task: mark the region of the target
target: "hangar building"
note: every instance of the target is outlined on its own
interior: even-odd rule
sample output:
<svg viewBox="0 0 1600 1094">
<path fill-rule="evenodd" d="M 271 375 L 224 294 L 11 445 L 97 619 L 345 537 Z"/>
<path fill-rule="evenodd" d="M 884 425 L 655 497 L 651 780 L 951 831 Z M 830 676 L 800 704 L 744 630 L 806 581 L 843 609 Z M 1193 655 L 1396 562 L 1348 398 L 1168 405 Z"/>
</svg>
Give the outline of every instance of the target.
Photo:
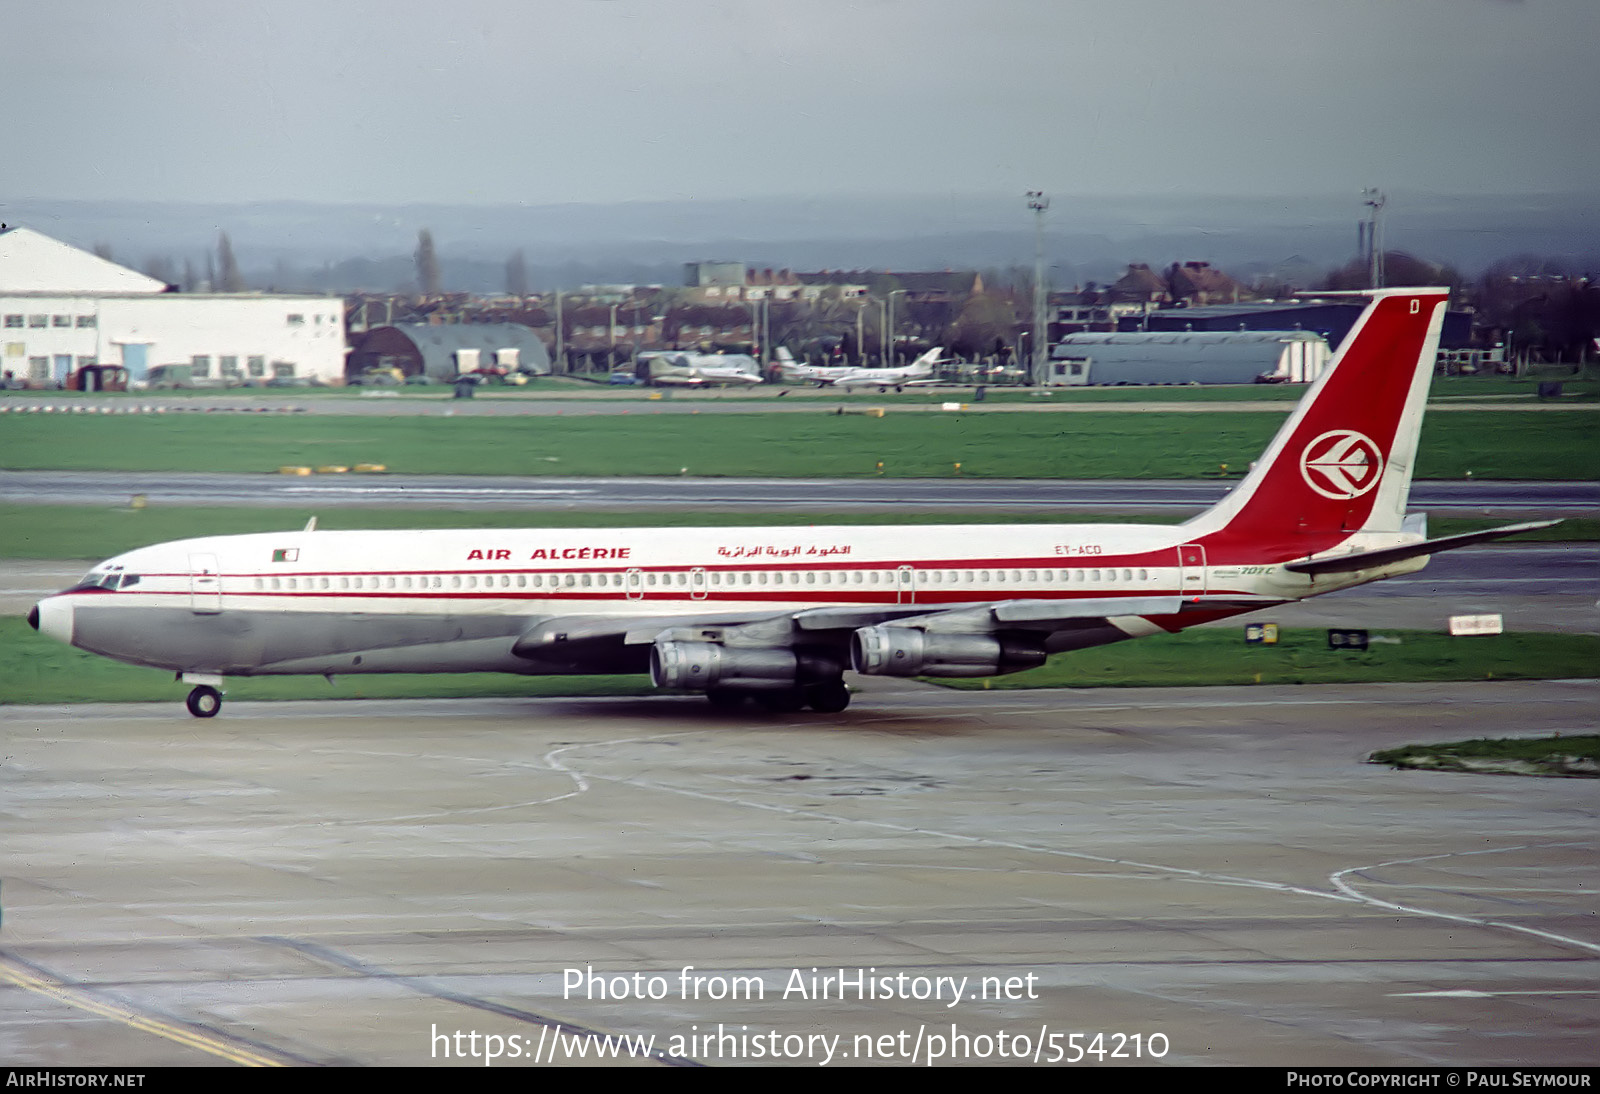
<svg viewBox="0 0 1600 1094">
<path fill-rule="evenodd" d="M 194 380 L 209 384 L 303 377 L 338 384 L 344 374 L 344 305 L 339 297 L 243 293 L 178 293 L 165 283 L 24 227 L 9 227 L 0 232 L 0 368 L 12 378 L 39 387 L 62 386 L 76 370 L 89 366 L 123 366 L 135 382 L 147 380 L 157 366 L 178 366 Z"/>
<path fill-rule="evenodd" d="M 1214 332 L 1303 330 L 1319 334 L 1332 346 L 1338 346 L 1365 309 L 1365 299 L 1320 299 L 1312 297 L 1298 301 L 1265 302 L 1154 310 L 1145 315 L 1121 318 L 1118 322 L 1118 331 L 1175 331 Z M 1471 340 L 1471 315 L 1465 312 L 1447 310 L 1441 333 L 1441 346 L 1448 348 L 1467 346 Z"/>
<path fill-rule="evenodd" d="M 1122 333 L 1085 332 L 1065 335 L 1053 350 L 1046 384 L 1053 386 L 1147 384 L 1243 384 L 1264 381 L 1308 383 L 1321 374 L 1331 355 L 1327 341 L 1320 335 L 1305 331 Z"/>
<path fill-rule="evenodd" d="M 548 375 L 552 369 L 548 350 L 533 329 L 518 323 L 462 323 L 447 324 L 403 323 L 374 328 L 357 338 L 349 357 L 349 377 L 360 377 L 368 368 L 398 368 L 407 376 L 424 375 L 433 379 L 448 380 L 461 373 L 492 367 Z"/>
</svg>

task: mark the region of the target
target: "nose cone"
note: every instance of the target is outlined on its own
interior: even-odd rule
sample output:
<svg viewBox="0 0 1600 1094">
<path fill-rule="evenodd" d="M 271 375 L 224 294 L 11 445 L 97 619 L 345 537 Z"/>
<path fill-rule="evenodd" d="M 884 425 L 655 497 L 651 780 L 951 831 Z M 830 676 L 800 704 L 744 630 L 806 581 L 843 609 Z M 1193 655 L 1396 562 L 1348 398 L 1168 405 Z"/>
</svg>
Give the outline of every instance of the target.
<svg viewBox="0 0 1600 1094">
<path fill-rule="evenodd" d="M 29 623 L 39 632 L 68 645 L 72 644 L 73 632 L 73 609 L 71 598 L 63 596 L 49 597 L 35 605 L 28 617 Z"/>
</svg>

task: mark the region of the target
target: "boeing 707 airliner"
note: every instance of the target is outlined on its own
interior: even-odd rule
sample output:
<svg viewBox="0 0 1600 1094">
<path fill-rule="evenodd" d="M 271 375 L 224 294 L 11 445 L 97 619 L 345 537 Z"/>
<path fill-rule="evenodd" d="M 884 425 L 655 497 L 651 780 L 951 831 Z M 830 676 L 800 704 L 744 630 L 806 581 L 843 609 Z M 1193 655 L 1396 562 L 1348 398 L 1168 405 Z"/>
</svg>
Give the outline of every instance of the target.
<svg viewBox="0 0 1600 1094">
<path fill-rule="evenodd" d="M 543 530 L 303 531 L 190 539 L 137 549 L 100 563 L 77 585 L 38 603 L 28 618 L 41 633 L 119 661 L 171 670 L 192 686 L 186 705 L 197 718 L 216 715 L 229 676 L 490 671 L 522 674 L 649 673 L 657 687 L 705 693 L 718 706 L 754 700 L 774 710 L 842 711 L 851 699 L 843 674 L 977 678 L 1039 666 L 1050 654 L 1168 632 L 1418 570 L 1432 553 L 1554 523 L 1524 524 L 1429 540 L 1421 518 L 1405 514 L 1426 395 L 1447 298 L 1445 289 L 1378 289 L 1327 370 L 1307 392 L 1250 473 L 1220 503 L 1182 525 L 1055 525 Z"/>
</svg>

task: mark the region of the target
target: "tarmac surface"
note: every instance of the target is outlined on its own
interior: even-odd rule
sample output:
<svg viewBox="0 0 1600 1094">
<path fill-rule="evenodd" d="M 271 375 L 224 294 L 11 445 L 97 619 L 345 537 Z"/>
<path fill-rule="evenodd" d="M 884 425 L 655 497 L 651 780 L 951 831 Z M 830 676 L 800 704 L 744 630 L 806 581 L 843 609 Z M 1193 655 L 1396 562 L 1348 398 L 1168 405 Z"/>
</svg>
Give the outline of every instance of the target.
<svg viewBox="0 0 1600 1094">
<path fill-rule="evenodd" d="M 1295 400 L 1250 397 L 1218 401 L 1084 398 L 1067 389 L 1035 389 L 1025 400 L 981 399 L 970 385 L 928 388 L 924 399 L 892 397 L 893 387 L 842 390 L 801 385 L 663 390 L 596 385 L 555 389 L 479 389 L 474 397 L 457 399 L 441 388 L 399 391 L 390 387 L 300 396 L 289 391 L 234 394 L 174 394 L 157 391 L 127 395 L 86 396 L 75 392 L 22 392 L 0 401 L 0 413 L 301 413 L 348 416 L 527 416 L 607 414 L 787 413 L 859 413 L 878 403 L 895 413 L 942 413 L 950 409 L 981 413 L 1157 413 L 1270 412 L 1287 415 Z M 1600 412 L 1598 403 L 1506 397 L 1452 397 L 1430 400 L 1427 411 Z"/>
<path fill-rule="evenodd" d="M 536 512 L 600 508 L 647 510 L 750 508 L 894 511 L 898 510 L 1033 511 L 1059 508 L 1120 513 L 1197 513 L 1218 501 L 1239 481 L 1113 480 L 897 479 L 779 479 L 724 477 L 635 478 L 332 474 L 303 477 L 264 473 L 53 471 L 0 471 L 0 502 L 127 506 L 134 495 L 155 506 L 426 507 L 456 509 L 488 508 Z M 1411 508 L 1460 515 L 1500 515 L 1509 520 L 1554 517 L 1600 517 L 1600 483 L 1573 481 L 1420 481 L 1412 484 Z"/>
<path fill-rule="evenodd" d="M 230 703 L 213 723 L 191 720 L 177 704 L 8 709 L 0 775 L 0 1058 L 13 1066 L 211 1064 L 484 1065 L 595 1061 L 607 1035 L 653 1036 L 642 1064 L 828 1063 L 1034 1062 L 1289 1065 L 1588 1064 L 1600 1062 L 1600 845 L 1595 781 L 1393 771 L 1361 762 L 1376 747 L 1477 736 L 1594 732 L 1600 682 L 1567 682 L 973 693 L 873 680 L 849 711 L 832 717 L 717 714 L 699 699 Z"/>
</svg>

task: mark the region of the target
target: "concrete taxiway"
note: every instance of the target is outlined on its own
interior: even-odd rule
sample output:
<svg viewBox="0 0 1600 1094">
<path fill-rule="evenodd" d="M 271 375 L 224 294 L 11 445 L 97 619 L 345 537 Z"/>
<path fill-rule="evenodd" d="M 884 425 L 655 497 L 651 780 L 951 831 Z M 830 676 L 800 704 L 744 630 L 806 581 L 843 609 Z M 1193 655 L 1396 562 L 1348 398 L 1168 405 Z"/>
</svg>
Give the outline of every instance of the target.
<svg viewBox="0 0 1600 1094">
<path fill-rule="evenodd" d="M 0 770 L 0 1058 L 11 1064 L 478 1064 L 492 1047 L 502 1067 L 596 1056 L 609 1034 L 655 1036 L 644 1064 L 927 1062 L 935 1050 L 970 1060 L 1083 1061 L 1291 1065 L 1591 1064 L 1600 1060 L 1600 842 L 1594 781 L 1396 772 L 1361 761 L 1379 746 L 1484 735 L 1593 732 L 1600 682 L 1564 682 L 967 694 L 879 681 L 838 717 L 718 715 L 697 699 L 230 704 L 215 722 L 196 722 L 174 704 L 6 709 Z"/>
</svg>

